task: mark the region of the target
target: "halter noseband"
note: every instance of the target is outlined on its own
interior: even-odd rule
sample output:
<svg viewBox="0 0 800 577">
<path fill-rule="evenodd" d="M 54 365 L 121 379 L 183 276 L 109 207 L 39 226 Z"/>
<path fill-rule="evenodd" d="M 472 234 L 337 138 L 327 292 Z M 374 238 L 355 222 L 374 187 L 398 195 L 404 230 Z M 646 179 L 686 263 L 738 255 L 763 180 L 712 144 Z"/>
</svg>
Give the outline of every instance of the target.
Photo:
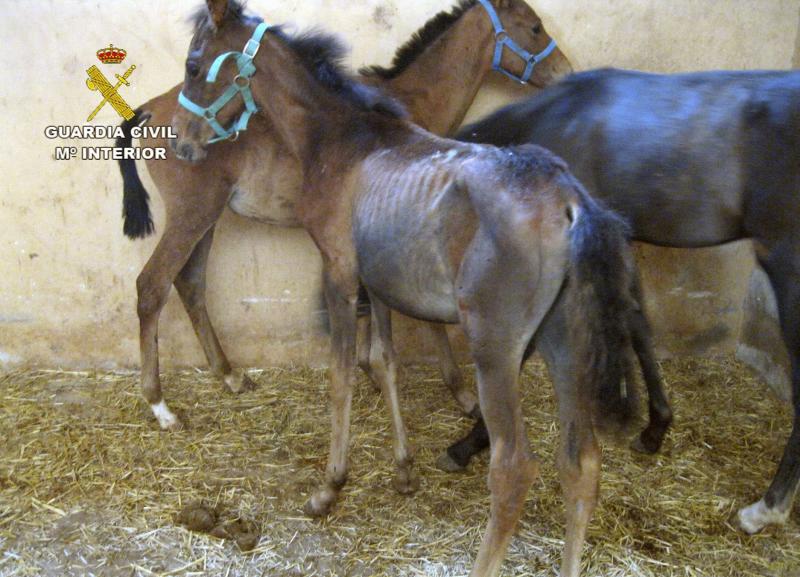
<svg viewBox="0 0 800 577">
<path fill-rule="evenodd" d="M 193 102 L 181 92 L 178 98 L 179 104 L 196 115 L 205 119 L 215 132 L 217 136 L 208 141 L 212 143 L 227 139 L 236 140 L 240 131 L 244 131 L 247 127 L 250 118 L 258 109 L 253 98 L 250 86 L 250 79 L 256 71 L 253 61 L 260 47 L 261 38 L 270 26 L 262 22 L 256 28 L 252 36 L 248 41 L 241 52 L 232 51 L 221 54 L 215 60 L 210 68 L 206 78 L 207 83 L 215 82 L 222 65 L 228 57 L 235 57 L 239 73 L 233 80 L 232 84 L 209 106 L 203 107 Z M 227 129 L 223 128 L 216 118 L 218 112 L 238 94 L 241 94 L 246 108 L 235 122 Z"/>
<path fill-rule="evenodd" d="M 488 0 L 477 0 L 487 12 L 494 27 L 496 42 L 493 61 L 493 69 L 523 84 L 529 81 L 535 66 L 550 55 L 557 46 L 556 42 L 552 39 L 546 48 L 537 54 L 532 54 L 517 44 L 506 32 L 495 9 Z M 523 75 L 519 76 L 501 66 L 503 51 L 505 47 L 525 61 L 526 65 Z"/>
</svg>

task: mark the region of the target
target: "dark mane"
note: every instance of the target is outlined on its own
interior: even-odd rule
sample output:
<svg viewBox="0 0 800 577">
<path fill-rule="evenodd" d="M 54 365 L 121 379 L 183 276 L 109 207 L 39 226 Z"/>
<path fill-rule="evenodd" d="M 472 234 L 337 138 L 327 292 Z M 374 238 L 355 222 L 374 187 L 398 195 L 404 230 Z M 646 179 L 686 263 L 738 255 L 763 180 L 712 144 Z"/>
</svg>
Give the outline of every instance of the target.
<svg viewBox="0 0 800 577">
<path fill-rule="evenodd" d="M 391 67 L 387 68 L 379 66 L 370 66 L 359 69 L 359 73 L 365 76 L 375 76 L 387 80 L 397 77 L 412 63 L 435 41 L 456 22 L 460 19 L 462 15 L 476 4 L 477 0 L 459 0 L 458 4 L 449 12 L 440 12 L 423 25 L 409 40 L 396 51 Z"/>
<path fill-rule="evenodd" d="M 344 69 L 342 62 L 348 51 L 339 38 L 319 30 L 310 30 L 290 37 L 279 27 L 270 30 L 285 42 L 315 78 L 330 91 L 344 98 L 359 109 L 378 112 L 398 118 L 404 118 L 408 115 L 401 104 L 378 88 L 366 86 L 353 79 Z"/>
<path fill-rule="evenodd" d="M 377 112 L 397 118 L 404 118 L 408 115 L 402 105 L 379 89 L 361 84 L 354 79 L 346 72 L 342 62 L 348 51 L 344 44 L 336 36 L 314 29 L 291 35 L 286 32 L 282 26 L 272 26 L 267 31 L 287 44 L 314 78 L 327 89 L 345 99 L 358 109 Z M 249 25 L 262 19 L 246 15 L 244 3 L 235 0 L 229 0 L 228 9 L 225 15 L 225 22 L 235 22 Z M 196 35 L 210 24 L 206 7 L 202 5 L 190 19 Z"/>
</svg>

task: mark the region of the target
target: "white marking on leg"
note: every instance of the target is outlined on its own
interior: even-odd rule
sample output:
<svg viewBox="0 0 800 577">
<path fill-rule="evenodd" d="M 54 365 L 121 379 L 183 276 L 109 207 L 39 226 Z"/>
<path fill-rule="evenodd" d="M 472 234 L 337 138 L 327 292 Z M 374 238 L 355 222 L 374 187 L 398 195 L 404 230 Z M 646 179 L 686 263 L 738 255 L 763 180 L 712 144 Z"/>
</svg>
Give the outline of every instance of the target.
<svg viewBox="0 0 800 577">
<path fill-rule="evenodd" d="M 151 404 L 151 410 L 158 421 L 161 428 L 165 430 L 174 429 L 180 427 L 180 422 L 176 415 L 170 410 L 163 399 L 157 403 Z"/>
<path fill-rule="evenodd" d="M 781 525 L 786 523 L 790 514 L 791 506 L 782 511 L 780 508 L 772 508 L 767 507 L 763 499 L 747 507 L 741 509 L 738 513 L 738 517 L 741 528 L 748 534 L 754 534 L 763 529 L 766 525 L 773 524 Z"/>
</svg>

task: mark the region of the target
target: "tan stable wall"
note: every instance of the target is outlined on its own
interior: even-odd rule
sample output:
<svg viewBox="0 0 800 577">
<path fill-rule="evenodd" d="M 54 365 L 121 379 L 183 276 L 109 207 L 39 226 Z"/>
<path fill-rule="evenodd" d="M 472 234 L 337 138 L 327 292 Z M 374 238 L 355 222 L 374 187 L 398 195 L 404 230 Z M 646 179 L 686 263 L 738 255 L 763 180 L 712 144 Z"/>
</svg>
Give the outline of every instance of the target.
<svg viewBox="0 0 800 577">
<path fill-rule="evenodd" d="M 121 182 L 114 162 L 54 161 L 55 145 L 108 144 L 49 141 L 42 134 L 48 124 L 82 124 L 99 99 L 84 85 L 85 69 L 95 62 L 94 51 L 111 42 L 128 50 L 128 61 L 138 67 L 122 95 L 134 106 L 180 81 L 189 34 L 184 18 L 197 4 L 196 0 L 111 1 L 2 0 L 0 24 L 2 80 L 0 92 L 0 366 L 97 367 L 134 366 L 138 361 L 135 279 L 158 239 L 130 242 L 121 233 Z M 786 0 L 530 0 L 577 70 L 609 65 L 664 72 L 718 68 L 786 68 L 798 63 L 800 1 Z M 259 225 L 226 213 L 218 231 L 209 271 L 209 308 L 227 352 L 235 363 L 253 366 L 290 362 L 320 364 L 325 361 L 325 338 L 318 329 L 319 260 L 305 232 Z M 661 352 L 712 352 L 732 350 L 737 336 L 751 256 L 746 244 L 693 252 L 640 247 L 649 302 Z M 449 0 L 351 0 L 283 1 L 251 0 L 249 7 L 275 22 L 291 21 L 303 26 L 317 24 L 344 35 L 353 48 L 351 64 L 388 63 L 395 48 L 437 11 L 449 8 Z M 203 356 L 175 294 L 162 316 L 160 341 L 164 366 L 203 364 Z M 499 79 L 479 96 L 472 118 L 520 95 L 508 81 Z M 429 349 L 410 324 L 401 323 L 401 348 L 410 359 L 425 355 Z M 145 182 L 151 189 L 158 231 L 163 217 L 159 198 L 145 174 Z M 107 106 L 94 123 L 116 125 L 119 120 Z"/>
</svg>

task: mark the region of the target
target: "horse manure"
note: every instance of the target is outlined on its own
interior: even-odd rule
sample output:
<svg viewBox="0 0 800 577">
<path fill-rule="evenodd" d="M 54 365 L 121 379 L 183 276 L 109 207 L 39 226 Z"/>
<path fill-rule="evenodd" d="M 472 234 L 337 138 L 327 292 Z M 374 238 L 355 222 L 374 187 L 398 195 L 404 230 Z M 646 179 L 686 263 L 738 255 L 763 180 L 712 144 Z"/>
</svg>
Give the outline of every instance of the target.
<svg viewBox="0 0 800 577">
<path fill-rule="evenodd" d="M 258 530 L 255 523 L 241 519 L 237 519 L 215 527 L 210 533 L 213 536 L 220 538 L 234 540 L 241 551 L 250 551 L 256 546 L 260 537 Z"/>
<path fill-rule="evenodd" d="M 217 538 L 235 541 L 241 551 L 249 551 L 255 548 L 260 537 L 258 529 L 255 523 L 242 519 L 237 519 L 226 521 L 222 520 L 218 509 L 209 507 L 201 502 L 193 502 L 182 509 L 176 517 L 176 522 L 192 531 L 205 533 Z"/>
<path fill-rule="evenodd" d="M 217 511 L 205 505 L 201 502 L 192 502 L 181 510 L 176 517 L 176 521 L 191 531 L 204 532 L 209 532 L 217 525 L 218 515 Z"/>
</svg>

